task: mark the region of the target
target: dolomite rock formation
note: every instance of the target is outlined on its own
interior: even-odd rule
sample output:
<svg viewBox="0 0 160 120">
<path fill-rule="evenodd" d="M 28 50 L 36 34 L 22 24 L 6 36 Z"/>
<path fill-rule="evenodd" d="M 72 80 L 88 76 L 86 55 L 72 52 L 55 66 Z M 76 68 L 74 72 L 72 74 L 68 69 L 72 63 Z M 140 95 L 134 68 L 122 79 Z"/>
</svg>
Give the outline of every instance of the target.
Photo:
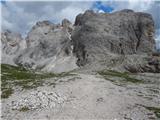
<svg viewBox="0 0 160 120">
<path fill-rule="evenodd" d="M 1 45 L 2 55 L 2 59 L 1 63 L 16 65 L 15 64 L 13 61 L 13 58 L 22 50 L 26 48 L 26 43 L 23 39 L 21 35 L 17 33 L 9 31 L 9 30 L 4 31 L 6 32 L 1 33 Z"/>
<path fill-rule="evenodd" d="M 95 67 L 95 62 L 101 65 L 100 61 L 107 61 L 106 66 L 112 64 L 110 59 L 115 59 L 115 61 L 120 58 L 119 56 L 127 59 L 122 61 L 122 64 L 116 64 L 115 68 L 131 71 L 135 69 L 134 71 L 159 71 L 160 68 L 158 64 L 154 65 L 148 64 L 150 62 L 148 57 L 153 51 L 155 44 L 154 37 L 154 22 L 151 15 L 146 13 L 136 12 L 126 9 L 109 14 L 107 13 L 95 13 L 91 10 L 87 10 L 84 14 L 80 14 L 76 17 L 74 25 L 67 19 L 63 19 L 61 24 L 54 24 L 48 21 L 44 21 L 38 22 L 32 28 L 25 39 L 24 41 L 20 35 L 21 34 L 14 34 L 8 31 L 2 34 L 2 46 L 3 48 L 2 63 L 21 65 L 27 68 L 36 69 L 49 72 L 60 72 L 69 71 L 81 66 L 85 66 L 86 65 Z M 126 65 L 127 61 L 134 61 L 127 64 Z M 106 69 L 103 64 L 102 68 Z M 154 61 L 158 60 L 156 58 Z M 143 70 L 138 69 L 142 68 Z M 142 63 L 146 63 L 145 65 Z"/>
<path fill-rule="evenodd" d="M 96 60 L 100 60 L 105 59 L 107 55 L 114 54 L 126 55 L 137 54 L 149 54 L 153 51 L 154 45 L 154 22 L 150 14 L 138 12 L 135 12 L 131 10 L 123 10 L 115 12 L 110 14 L 106 13 L 94 13 L 93 11 L 89 10 L 83 14 L 79 14 L 76 18 L 75 23 L 75 27 L 76 25 L 73 35 L 72 33 L 72 38 L 74 46 L 74 52 L 76 55 L 78 59 L 77 63 L 80 67 L 88 63 L 92 62 Z"/>
<path fill-rule="evenodd" d="M 76 65 L 74 61 L 76 61 L 75 57 L 72 55 L 72 51 L 71 44 L 70 35 L 67 28 L 68 27 L 68 21 L 66 24 L 64 21 L 63 26 L 59 25 L 56 25 L 48 21 L 43 21 L 41 22 L 37 22 L 35 26 L 33 26 L 33 27 L 26 38 L 27 44 L 27 49 L 26 49 L 19 54 L 15 59 L 15 63 L 19 65 L 22 65 L 28 68 L 37 69 L 39 69 L 50 72 L 51 71 L 57 72 L 61 72 L 67 70 L 73 69 L 77 66 Z"/>
<path fill-rule="evenodd" d="M 74 28 L 72 24 L 69 20 L 65 19 L 63 19 L 62 22 L 62 27 L 63 27 L 68 30 L 69 33 L 71 33 Z"/>
</svg>

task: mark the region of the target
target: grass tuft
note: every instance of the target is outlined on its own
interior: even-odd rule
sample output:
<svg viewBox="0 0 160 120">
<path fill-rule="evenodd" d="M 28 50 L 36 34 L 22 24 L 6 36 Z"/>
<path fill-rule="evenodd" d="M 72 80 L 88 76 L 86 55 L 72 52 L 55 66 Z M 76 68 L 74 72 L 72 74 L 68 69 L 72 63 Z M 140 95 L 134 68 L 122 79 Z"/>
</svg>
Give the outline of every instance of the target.
<svg viewBox="0 0 160 120">
<path fill-rule="evenodd" d="M 18 110 L 21 112 L 25 112 L 29 110 L 31 110 L 26 106 L 23 107 Z"/>
<path fill-rule="evenodd" d="M 11 88 L 3 88 L 2 91 L 1 98 L 9 98 L 9 96 L 13 93 L 13 89 Z"/>
<path fill-rule="evenodd" d="M 129 73 L 125 72 L 119 72 L 111 70 L 105 70 L 97 72 L 104 77 L 104 78 L 113 82 L 117 82 L 116 81 L 108 78 L 107 76 L 112 77 L 118 77 L 123 79 L 121 82 L 127 83 L 125 82 L 134 83 L 144 83 L 144 81 L 134 78 L 129 76 Z"/>
<path fill-rule="evenodd" d="M 142 105 L 142 106 L 150 111 L 154 112 L 155 116 L 158 118 L 160 118 L 160 108 L 156 107 L 151 107 Z"/>
</svg>

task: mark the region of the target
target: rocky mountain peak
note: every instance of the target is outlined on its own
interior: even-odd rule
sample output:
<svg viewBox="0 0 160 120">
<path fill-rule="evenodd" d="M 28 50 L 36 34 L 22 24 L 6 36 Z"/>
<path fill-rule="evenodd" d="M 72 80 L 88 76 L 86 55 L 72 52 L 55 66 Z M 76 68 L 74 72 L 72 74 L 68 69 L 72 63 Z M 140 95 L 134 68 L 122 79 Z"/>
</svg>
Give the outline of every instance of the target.
<svg viewBox="0 0 160 120">
<path fill-rule="evenodd" d="M 79 16 L 78 14 L 75 20 L 75 25 L 80 25 L 84 24 L 84 22 L 88 19 L 90 19 L 88 18 L 96 15 L 96 12 L 95 14 L 93 10 L 87 10 L 83 13 L 85 14 L 81 14 L 80 12 Z"/>
<path fill-rule="evenodd" d="M 53 24 L 53 23 L 47 20 L 43 20 L 45 21 L 40 21 L 36 23 L 36 26 L 52 26 Z"/>
<path fill-rule="evenodd" d="M 67 19 L 63 19 L 62 22 L 62 27 L 65 29 L 71 34 L 71 33 L 74 28 L 71 22 Z"/>
<path fill-rule="evenodd" d="M 62 22 L 62 27 L 67 27 L 71 25 L 72 23 L 67 19 L 63 19 Z"/>
<path fill-rule="evenodd" d="M 22 65 L 29 68 L 36 69 L 40 69 L 46 71 L 54 71 L 58 72 L 72 69 L 78 66 L 82 66 L 94 64 L 94 63 L 99 61 L 108 60 L 113 56 L 127 56 L 129 55 L 134 56 L 141 55 L 143 56 L 152 53 L 155 45 L 154 34 L 154 22 L 151 15 L 147 13 L 135 12 L 132 10 L 125 9 L 123 10 L 111 13 L 95 13 L 91 10 L 88 10 L 82 14 L 77 15 L 74 25 L 67 19 L 63 19 L 61 24 L 55 24 L 49 21 L 41 21 L 36 23 L 32 28 L 25 39 L 25 43 L 23 42 L 23 46 L 25 44 L 27 43 L 27 48 L 20 51 L 20 53 L 18 52 L 20 44 L 19 41 L 23 41 L 20 35 L 21 34 L 16 34 L 9 31 L 2 33 L 3 51 L 6 51 L 6 53 L 18 53 L 14 59 L 14 63 L 18 65 Z M 139 57 L 140 59 L 143 57 Z"/>
<path fill-rule="evenodd" d="M 133 13 L 134 11 L 130 9 L 124 9 L 122 10 L 120 11 L 122 12 L 132 13 L 131 12 Z"/>
<path fill-rule="evenodd" d="M 69 70 L 73 68 L 75 68 L 76 64 L 75 64 L 71 61 L 75 61 L 75 59 L 72 55 L 71 41 L 69 31 L 73 30 L 72 25 L 70 21 L 66 19 L 65 18 L 62 22 L 62 25 L 58 24 L 54 24 L 48 21 L 45 21 L 37 22 L 35 26 L 33 26 L 31 30 L 28 34 L 26 38 L 27 45 L 27 49 L 26 49 L 20 54 L 15 59 L 16 64 L 25 66 L 26 67 L 33 69 L 39 69 L 47 71 L 55 71 L 55 72 L 63 70 L 65 71 L 66 69 Z M 71 66 L 64 69 L 60 69 L 62 68 L 60 66 L 65 64 L 67 63 L 69 64 L 66 65 Z M 66 59 L 64 62 L 64 64 L 62 59 Z M 57 71 L 53 70 L 56 69 Z M 73 65 L 70 64 L 73 63 Z"/>
<path fill-rule="evenodd" d="M 135 12 L 132 10 L 122 10 L 110 14 L 106 13 L 94 13 L 91 11 L 87 11 L 83 14 L 79 14 L 76 18 L 75 25 L 75 31 L 72 37 L 73 42 L 74 46 L 74 51 L 78 59 L 77 63 L 80 65 L 83 65 L 90 61 L 90 62 L 97 59 L 103 59 L 109 54 L 119 54 L 123 55 L 136 54 L 150 54 L 153 50 L 155 45 L 153 35 L 154 37 L 154 22 L 150 14 Z"/>
</svg>

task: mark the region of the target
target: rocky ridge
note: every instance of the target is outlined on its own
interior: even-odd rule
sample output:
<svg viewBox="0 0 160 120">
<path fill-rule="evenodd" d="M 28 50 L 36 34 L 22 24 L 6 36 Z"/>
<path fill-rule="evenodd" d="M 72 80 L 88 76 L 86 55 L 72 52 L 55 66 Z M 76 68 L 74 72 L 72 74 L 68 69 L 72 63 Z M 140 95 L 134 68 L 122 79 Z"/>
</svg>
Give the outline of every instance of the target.
<svg viewBox="0 0 160 120">
<path fill-rule="evenodd" d="M 84 14 L 80 14 L 76 17 L 74 25 L 68 20 L 64 19 L 61 24 L 54 24 L 48 21 L 44 21 L 38 22 L 32 28 L 25 39 L 26 40 L 21 40 L 22 38 L 20 36 L 15 34 L 16 38 L 18 36 L 19 41 L 27 42 L 25 43 L 25 47 L 18 47 L 21 42 L 15 42 L 18 44 L 15 46 L 11 45 L 9 36 L 14 33 L 3 33 L 2 36 L 7 36 L 2 38 L 2 45 L 7 47 L 3 47 L 2 51 L 4 51 L 2 56 L 8 55 L 12 54 L 12 52 L 8 53 L 5 49 L 13 49 L 14 56 L 10 59 L 13 64 L 20 65 L 30 69 L 33 69 L 50 72 L 60 72 L 69 71 L 75 69 L 79 67 L 92 66 L 94 67 L 97 63 L 100 67 L 105 68 L 105 66 L 100 63 L 108 65 L 113 64 L 108 60 L 112 59 L 116 59 L 113 61 L 122 61 L 122 64 L 119 64 L 111 68 L 122 71 L 132 69 L 136 69 L 133 71 L 142 72 L 159 71 L 159 66 L 152 64 L 148 64 L 151 59 L 152 61 L 152 53 L 154 50 L 155 43 L 154 36 L 154 22 L 151 15 L 146 13 L 136 12 L 126 9 L 124 10 L 118 11 L 110 14 L 106 13 L 95 13 L 91 10 L 87 10 Z M 130 65 L 125 65 L 127 61 L 135 61 L 128 64 Z M 126 58 L 125 62 L 121 60 L 121 56 Z M 2 63 L 7 60 L 3 57 L 2 57 Z M 144 70 L 138 71 L 138 70 L 140 66 Z M 13 38 L 12 42 L 16 41 L 14 39 Z M 130 60 L 131 57 L 135 60 Z M 120 58 L 119 60 L 116 58 Z M 101 62 L 106 61 L 108 62 Z"/>
<path fill-rule="evenodd" d="M 74 51 L 76 55 L 78 58 L 77 64 L 81 66 L 85 65 L 87 62 L 91 62 L 98 59 L 99 60 L 105 59 L 111 54 L 125 55 L 138 54 L 148 54 L 152 53 L 154 46 L 154 22 L 150 14 L 144 13 L 135 12 L 131 10 L 123 10 L 109 14 L 105 13 L 94 13 L 93 11 L 89 10 L 83 14 L 79 14 L 76 18 L 75 24 L 76 26 L 74 33 L 72 37 L 74 46 Z"/>
</svg>

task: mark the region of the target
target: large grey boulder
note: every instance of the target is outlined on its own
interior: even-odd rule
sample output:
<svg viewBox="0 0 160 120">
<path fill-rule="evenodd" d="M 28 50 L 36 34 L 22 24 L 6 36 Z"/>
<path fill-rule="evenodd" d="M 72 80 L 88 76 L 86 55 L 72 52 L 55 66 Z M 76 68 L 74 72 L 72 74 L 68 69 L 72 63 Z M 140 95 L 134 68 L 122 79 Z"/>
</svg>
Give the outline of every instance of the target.
<svg viewBox="0 0 160 120">
<path fill-rule="evenodd" d="M 69 71 L 70 69 L 74 69 L 76 66 L 75 62 L 76 60 L 74 56 L 72 56 L 72 52 L 70 36 L 70 35 L 67 28 L 66 30 L 63 26 L 59 25 L 56 25 L 48 21 L 44 21 L 40 22 L 37 22 L 36 24 L 31 30 L 28 34 L 26 38 L 27 44 L 27 48 L 20 53 L 15 59 L 15 63 L 22 66 L 33 69 L 39 69 L 43 71 L 43 70 L 49 72 L 60 72 Z M 62 68 L 64 69 L 59 69 Z"/>
<path fill-rule="evenodd" d="M 74 48 L 74 52 L 78 59 L 77 64 L 80 66 L 86 65 L 87 63 L 91 63 L 94 61 L 105 59 L 108 55 L 115 54 L 125 55 L 138 54 L 148 54 L 152 53 L 154 46 L 155 42 L 153 37 L 154 35 L 154 22 L 151 15 L 146 13 L 136 12 L 135 12 L 131 10 L 123 10 L 115 12 L 110 14 L 106 13 L 94 13 L 93 11 L 89 10 L 84 13 L 85 14 L 80 14 L 76 17 L 75 24 L 75 29 L 72 35 L 72 37 Z"/>
</svg>

